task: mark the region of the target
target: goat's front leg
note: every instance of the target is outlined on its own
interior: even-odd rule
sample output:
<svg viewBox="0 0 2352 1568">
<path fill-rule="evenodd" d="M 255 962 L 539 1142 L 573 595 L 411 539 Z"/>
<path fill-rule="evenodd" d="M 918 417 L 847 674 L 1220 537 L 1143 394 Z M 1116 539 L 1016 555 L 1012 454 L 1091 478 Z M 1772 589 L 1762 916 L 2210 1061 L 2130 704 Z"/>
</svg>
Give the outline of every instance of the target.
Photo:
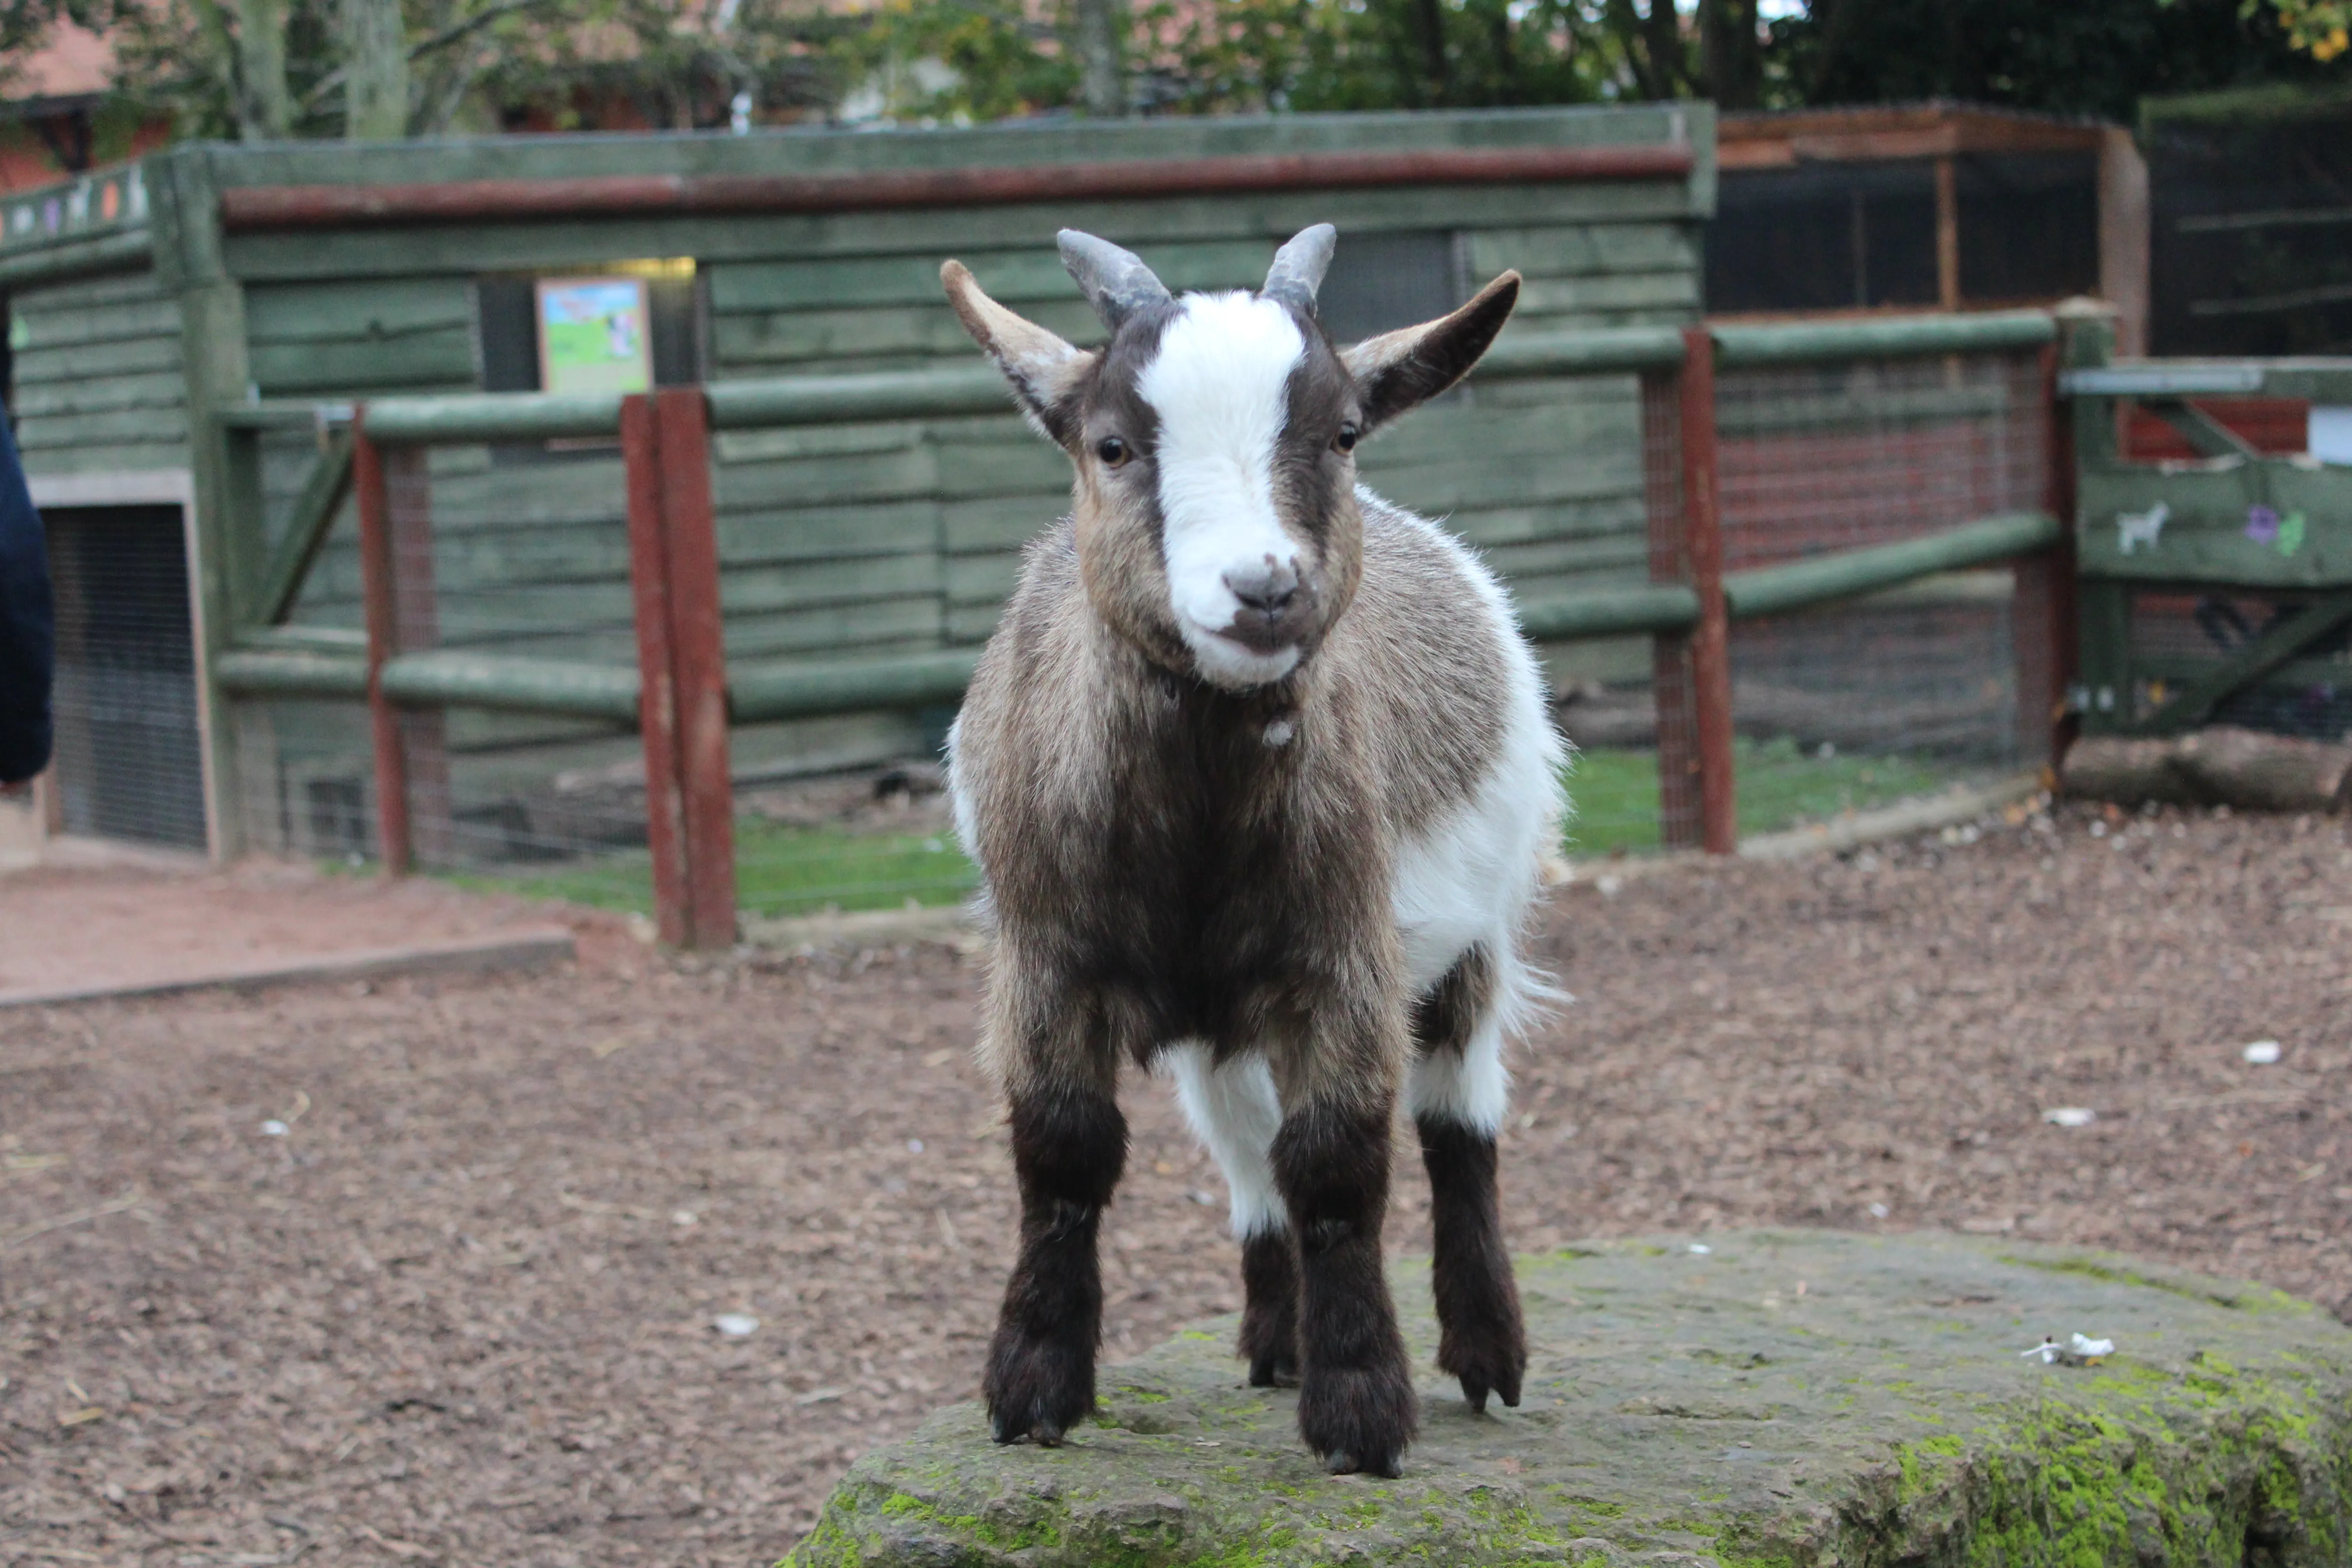
<svg viewBox="0 0 2352 1568">
<path fill-rule="evenodd" d="M 1076 1029 L 1031 1033 L 1007 1071 L 1011 1139 L 1022 1210 L 1018 1256 L 1006 1289 L 982 1384 L 995 1442 L 1010 1444 L 1025 1436 L 1050 1447 L 1093 1408 L 1103 1297 L 1097 1252 L 1098 1220 L 1120 1177 L 1126 1148 L 1126 1125 L 1111 1091 L 1112 1071 L 1107 1051 Z"/>
<path fill-rule="evenodd" d="M 1369 1051 L 1328 1085 L 1308 1084 L 1294 1095 L 1272 1151 L 1273 1166 L 1297 1239 L 1299 1269 L 1300 1428 L 1304 1440 L 1333 1473 L 1366 1472 L 1394 1478 L 1417 1426 L 1417 1403 L 1382 1265 L 1381 1231 L 1388 1190 L 1393 1099 L 1383 1052 Z"/>
</svg>

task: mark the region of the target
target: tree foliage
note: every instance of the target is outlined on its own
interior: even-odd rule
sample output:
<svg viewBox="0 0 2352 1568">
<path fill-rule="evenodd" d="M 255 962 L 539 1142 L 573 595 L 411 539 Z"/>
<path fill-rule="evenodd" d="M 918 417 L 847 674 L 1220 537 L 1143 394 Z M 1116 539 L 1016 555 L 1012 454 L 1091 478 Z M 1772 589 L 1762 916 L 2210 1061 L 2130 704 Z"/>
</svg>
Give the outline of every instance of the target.
<svg viewBox="0 0 2352 1568">
<path fill-rule="evenodd" d="M 2322 63 L 2338 58 L 2352 49 L 2352 0 L 2267 0 L 2293 46 Z M 2245 0 L 2245 8 L 2251 12 L 2263 0 Z"/>
<path fill-rule="evenodd" d="M 127 99 L 173 112 L 184 135 L 379 137 L 496 128 L 520 114 L 548 126 L 712 127 L 747 103 L 760 115 L 961 122 L 1061 113 L 1437 109 L 1708 97 L 1727 109 L 1947 98 L 2128 121 L 2141 96 L 2294 79 L 2341 79 L 2352 65 L 2352 0 L 1809 0 L 1796 14 L 1765 21 L 1753 0 L 0 0 L 0 47 L 17 58 L 61 18 L 114 33 Z"/>
<path fill-rule="evenodd" d="M 1826 103 L 1956 99 L 2063 113 L 2084 113 L 2129 122 L 2141 97 L 2314 77 L 2319 68 L 2297 54 L 2267 0 L 2253 5 L 2240 0 L 1812 0 L 1801 16 L 1773 25 L 1767 50 L 1784 77 L 1783 93 L 1793 102 Z"/>
</svg>

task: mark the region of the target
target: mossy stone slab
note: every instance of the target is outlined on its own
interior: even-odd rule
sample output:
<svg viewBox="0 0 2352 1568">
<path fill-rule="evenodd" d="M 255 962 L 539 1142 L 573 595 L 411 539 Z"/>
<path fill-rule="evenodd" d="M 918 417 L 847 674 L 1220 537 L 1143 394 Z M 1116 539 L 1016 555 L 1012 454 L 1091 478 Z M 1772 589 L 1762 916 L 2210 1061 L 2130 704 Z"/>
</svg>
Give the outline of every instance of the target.
<svg viewBox="0 0 2352 1568">
<path fill-rule="evenodd" d="M 1519 1264 L 1533 1357 L 1523 1406 L 1474 1416 L 1434 1365 L 1426 1264 L 1400 1264 L 1394 1284 L 1421 1379 L 1423 1426 L 1400 1480 L 1326 1477 L 1297 1442 L 1293 1393 L 1250 1389 L 1230 1352 L 1235 1321 L 1214 1320 L 1102 1376 L 1098 1412 L 1058 1449 L 991 1445 L 978 1405 L 955 1405 L 853 1467 L 792 1562 L 804 1568 L 1160 1568 L 1295 1564 L 1863 1565 L 2333 1565 L 2352 1563 L 2352 1329 L 2283 1293 L 2091 1254 L 1972 1237 L 1762 1231 L 1581 1247 Z M 2116 1343 L 2097 1365 L 2047 1365 L 2019 1352 L 2079 1331 Z"/>
</svg>

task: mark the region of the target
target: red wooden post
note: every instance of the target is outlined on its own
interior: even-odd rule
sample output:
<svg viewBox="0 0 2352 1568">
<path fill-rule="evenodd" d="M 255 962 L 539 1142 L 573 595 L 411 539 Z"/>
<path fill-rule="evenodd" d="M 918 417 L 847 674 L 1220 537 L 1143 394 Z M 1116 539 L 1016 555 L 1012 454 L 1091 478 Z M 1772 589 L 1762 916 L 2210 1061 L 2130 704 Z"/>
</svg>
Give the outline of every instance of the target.
<svg viewBox="0 0 2352 1568">
<path fill-rule="evenodd" d="M 2068 710 L 2067 692 L 2078 677 L 2079 636 L 2076 605 L 2076 564 L 2074 541 L 2074 457 L 2069 409 L 2055 389 L 2061 357 L 2055 344 L 2042 349 L 2037 370 L 2046 449 L 2043 507 L 2062 525 L 2060 542 L 2047 551 L 2016 563 L 2012 630 L 2016 671 L 2018 738 L 2022 760 L 2054 768 L 2072 739 L 2076 719 Z"/>
<path fill-rule="evenodd" d="M 625 464 L 635 623 L 641 681 L 639 721 L 646 776 L 647 826 L 657 932 L 671 946 L 688 945 L 692 931 L 684 795 L 680 776 L 677 713 L 674 674 L 659 432 L 651 396 L 636 394 L 622 400 L 620 431 Z"/>
<path fill-rule="evenodd" d="M 1737 849 L 1737 828 L 1727 610 L 1724 588 L 1715 410 L 1714 347 L 1710 331 L 1703 324 L 1685 329 L 1685 356 L 1680 381 L 1681 487 L 1688 579 L 1699 600 L 1700 618 L 1689 639 L 1690 682 L 1696 742 L 1702 846 L 1708 853 L 1728 855 Z"/>
<path fill-rule="evenodd" d="M 691 942 L 703 949 L 731 946 L 737 938 L 737 915 L 726 669 L 719 560 L 709 465 L 707 400 L 700 386 L 665 388 L 655 395 L 667 572 L 671 660 L 688 870 Z"/>
<path fill-rule="evenodd" d="M 432 535 L 431 485 L 426 447 L 403 444 L 380 452 L 388 539 L 394 616 L 393 653 L 406 653 L 437 647 L 439 640 Z M 446 710 L 436 707 L 395 708 L 406 787 L 412 855 L 425 865 L 448 865 L 456 848 Z"/>
<path fill-rule="evenodd" d="M 1654 636 L 1653 689 L 1657 727 L 1660 838 L 1669 849 L 1696 848 L 1701 842 L 1698 747 L 1688 633 L 1679 632 Z M 1684 583 L 1688 577 L 1684 521 L 1680 372 L 1648 372 L 1640 379 L 1650 579 L 1655 583 Z"/>
<path fill-rule="evenodd" d="M 382 451 L 365 432 L 363 404 L 354 413 L 353 486 L 358 513 L 364 620 L 367 637 L 367 687 L 375 778 L 380 861 L 383 874 L 395 877 L 406 874 L 413 860 L 404 750 L 398 714 L 382 691 L 381 669 L 395 649 L 398 633 L 394 565 L 390 511 Z"/>
</svg>

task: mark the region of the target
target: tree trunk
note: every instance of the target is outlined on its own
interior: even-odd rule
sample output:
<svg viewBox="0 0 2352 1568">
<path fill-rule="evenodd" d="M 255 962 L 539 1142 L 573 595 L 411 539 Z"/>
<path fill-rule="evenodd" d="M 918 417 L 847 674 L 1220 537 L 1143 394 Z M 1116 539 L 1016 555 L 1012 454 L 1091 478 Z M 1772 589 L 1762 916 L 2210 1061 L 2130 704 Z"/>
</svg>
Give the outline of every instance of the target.
<svg viewBox="0 0 2352 1568">
<path fill-rule="evenodd" d="M 1686 73 L 1677 5 L 1674 0 L 1649 0 L 1648 14 L 1644 20 L 1645 45 L 1651 62 L 1651 71 L 1656 84 L 1653 96 L 1661 100 L 1675 97 Z"/>
<path fill-rule="evenodd" d="M 406 30 L 399 0 L 341 0 L 341 17 L 345 75 L 346 135 L 354 141 L 395 140 L 407 135 L 410 111 L 410 75 Z"/>
<path fill-rule="evenodd" d="M 292 129 L 292 105 L 287 70 L 287 0 L 234 0 L 236 18 L 235 73 L 236 78 L 240 138 L 247 141 L 274 141 L 289 138 Z"/>
<path fill-rule="evenodd" d="M 1734 110 L 1756 108 L 1760 100 L 1761 51 L 1758 32 L 1757 0 L 1700 0 L 1699 14 L 1702 56 L 1709 94 L 1722 110 Z"/>
<path fill-rule="evenodd" d="M 1449 58 L 1442 0 L 1418 0 L 1413 9 L 1429 88 L 1425 100 L 1434 107 L 1451 104 Z"/>
<path fill-rule="evenodd" d="M 2061 776 L 2066 794 L 2132 805 L 2146 802 L 2226 805 L 2238 808 L 2298 812 L 2326 812 L 2352 805 L 2352 747 L 2218 726 L 2177 739 L 2085 738 L 2068 750 Z"/>
<path fill-rule="evenodd" d="M 1087 112 L 1097 118 L 1124 118 L 1129 108 L 1120 40 L 1125 10 L 1118 0 L 1073 0 L 1076 39 L 1081 71 L 1081 94 Z"/>
</svg>

